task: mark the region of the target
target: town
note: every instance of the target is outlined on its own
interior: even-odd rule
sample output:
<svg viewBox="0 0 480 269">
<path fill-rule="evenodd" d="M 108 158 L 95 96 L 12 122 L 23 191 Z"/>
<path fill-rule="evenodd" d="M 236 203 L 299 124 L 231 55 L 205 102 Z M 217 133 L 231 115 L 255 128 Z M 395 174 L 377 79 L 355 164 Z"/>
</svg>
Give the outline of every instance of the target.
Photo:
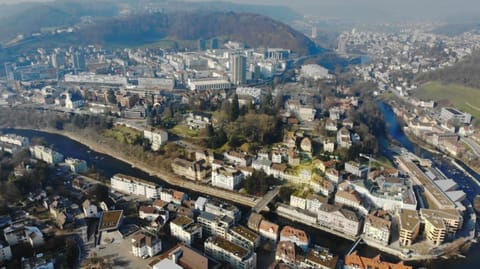
<svg viewBox="0 0 480 269">
<path fill-rule="evenodd" d="M 115 157 L 158 177 L 156 182 L 120 173 L 104 179 L 85 161 L 68 156 L 43 141 L 6 132 L 0 135 L 2 189 L 6 190 L 0 223 L 3 230 L 0 261 L 7 266 L 26 268 L 70 268 L 82 265 L 87 268 L 213 268 L 325 268 L 413 268 L 408 262 L 462 256 L 461 251 L 477 241 L 478 227 L 469 187 L 444 174 L 434 162 L 404 148 L 389 144 L 382 150 L 377 143 L 387 124 L 377 106 L 377 102 L 388 102 L 397 117 L 404 122 L 406 134 L 474 168 L 480 167 L 480 131 L 474 123 L 475 117 L 452 106 L 440 107 L 433 101 L 413 97 L 416 87 L 411 75 L 446 67 L 470 55 L 478 46 L 479 34 L 466 33 L 459 37 L 438 36 L 415 29 L 406 30 L 398 35 L 352 30 L 339 36 L 338 53 L 347 57 L 360 52 L 368 54 L 370 63 L 353 66 L 354 81 L 314 63 L 302 63 L 302 57 L 285 48 L 247 48 L 241 41 L 199 40 L 195 51 L 180 51 L 156 48 L 110 49 L 95 45 L 46 50 L 39 48 L 4 64 L 6 78 L 0 82 L 1 127 L 38 129 L 81 139 L 95 151 L 103 147 Z M 296 223 L 349 240 L 352 246 L 347 253 L 334 253 L 329 246 L 312 240 L 312 234 L 296 227 Z M 399 259 L 389 262 L 382 257 L 364 257 L 356 248 L 360 243 Z M 281 225 L 271 218 L 272 214 L 291 221 L 292 225 Z"/>
</svg>

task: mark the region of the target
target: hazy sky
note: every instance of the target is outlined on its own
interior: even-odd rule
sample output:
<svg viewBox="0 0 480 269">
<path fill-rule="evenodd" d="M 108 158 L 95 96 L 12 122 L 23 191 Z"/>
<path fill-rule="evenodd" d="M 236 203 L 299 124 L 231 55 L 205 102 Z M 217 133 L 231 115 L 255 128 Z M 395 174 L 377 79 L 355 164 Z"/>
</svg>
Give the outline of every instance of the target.
<svg viewBox="0 0 480 269">
<path fill-rule="evenodd" d="M 430 19 L 439 19 L 465 21 L 480 21 L 480 0 L 226 0 L 222 1 L 229 2 L 256 4 L 262 4 L 283 5 L 288 6 L 298 11 L 303 14 L 321 17 L 340 18 L 338 19 L 352 21 L 363 20 L 383 22 L 386 19 L 405 19 L 405 18 L 417 20 Z M 0 0 L 0 4 L 26 2 L 43 2 L 52 0 Z M 213 1 L 211 0 L 189 0 L 194 2 L 203 1 Z"/>
</svg>

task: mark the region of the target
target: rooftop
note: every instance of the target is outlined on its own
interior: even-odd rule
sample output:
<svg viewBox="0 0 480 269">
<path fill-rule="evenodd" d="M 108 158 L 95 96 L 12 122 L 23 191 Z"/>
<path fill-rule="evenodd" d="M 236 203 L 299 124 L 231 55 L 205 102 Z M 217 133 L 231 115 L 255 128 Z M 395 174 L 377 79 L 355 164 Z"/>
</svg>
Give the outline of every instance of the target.
<svg viewBox="0 0 480 269">
<path fill-rule="evenodd" d="M 123 210 L 116 210 L 112 211 L 105 211 L 102 213 L 100 221 L 98 230 L 101 231 L 106 231 L 110 230 L 117 229 L 119 225 L 123 215 Z"/>
<path fill-rule="evenodd" d="M 282 237 L 295 237 L 300 241 L 305 242 L 309 242 L 309 240 L 308 236 L 306 232 L 302 230 L 294 228 L 290 226 L 285 226 L 281 231 L 281 233 L 280 233 Z"/>
<path fill-rule="evenodd" d="M 126 175 L 122 174 L 116 174 L 111 178 L 114 178 L 118 180 L 127 181 L 128 181 L 145 185 L 152 187 L 157 187 L 157 185 L 155 183 L 142 179 Z"/>
<path fill-rule="evenodd" d="M 220 237 L 214 236 L 216 237 L 211 237 L 206 240 L 206 244 L 210 242 L 214 245 L 222 249 L 227 252 L 232 254 L 242 259 L 242 260 L 249 255 L 249 251 L 243 248 Z"/>
<path fill-rule="evenodd" d="M 186 216 L 180 215 L 182 216 L 179 216 L 173 220 L 172 219 L 172 223 L 178 226 L 182 226 L 182 227 L 190 224 L 194 222 L 192 219 Z"/>
<path fill-rule="evenodd" d="M 400 228 L 403 229 L 410 231 L 415 230 L 416 228 L 420 223 L 420 219 L 417 212 L 418 211 L 412 210 L 403 209 L 399 214 Z"/>
<path fill-rule="evenodd" d="M 330 253 L 328 249 L 314 249 L 316 248 L 309 250 L 308 254 L 307 252 L 306 260 L 310 261 L 312 263 L 318 264 L 328 268 L 332 268 L 332 269 L 336 268 L 336 267 L 338 260 L 338 256 L 335 256 Z"/>
<path fill-rule="evenodd" d="M 251 242 L 253 242 L 257 239 L 259 235 L 247 228 L 243 226 L 239 225 L 229 229 L 233 232 L 241 236 Z"/>
</svg>

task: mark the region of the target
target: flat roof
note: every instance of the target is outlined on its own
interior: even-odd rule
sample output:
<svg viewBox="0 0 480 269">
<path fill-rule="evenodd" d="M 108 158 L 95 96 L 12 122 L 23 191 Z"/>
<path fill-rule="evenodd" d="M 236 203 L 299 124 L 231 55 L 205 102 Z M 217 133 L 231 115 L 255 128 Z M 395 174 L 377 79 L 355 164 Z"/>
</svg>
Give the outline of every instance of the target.
<svg viewBox="0 0 480 269">
<path fill-rule="evenodd" d="M 173 223 L 178 226 L 182 226 L 182 227 L 186 225 L 190 224 L 194 222 L 193 219 L 190 218 L 186 216 L 182 215 L 179 216 L 173 220 L 172 219 L 172 223 Z"/>
<path fill-rule="evenodd" d="M 236 233 L 250 241 L 253 242 L 259 237 L 259 235 L 247 228 L 243 226 L 239 225 L 238 225 L 234 227 L 230 230 Z"/>
<path fill-rule="evenodd" d="M 133 182 L 140 183 L 144 185 L 147 185 L 153 187 L 157 187 L 158 185 L 152 182 L 142 179 L 131 176 L 130 176 L 123 174 L 117 173 L 119 174 L 115 174 L 112 178 L 116 178 L 122 180 L 128 180 Z"/>
<path fill-rule="evenodd" d="M 416 226 L 420 224 L 420 219 L 418 215 L 417 211 L 413 210 L 403 209 L 402 210 L 399 215 L 400 225 L 400 229 L 405 229 L 410 231 L 415 230 Z"/>
<path fill-rule="evenodd" d="M 224 250 L 229 253 L 241 258 L 242 260 L 247 256 L 248 256 L 249 252 L 248 250 L 229 241 L 220 237 L 214 236 L 216 237 L 211 237 L 207 239 L 207 242 L 210 242 L 216 246 Z"/>
<path fill-rule="evenodd" d="M 98 230 L 101 231 L 105 231 L 115 229 L 117 229 L 120 223 L 121 219 L 123 215 L 123 210 L 115 210 L 113 211 L 105 211 L 102 213 L 100 221 Z"/>
</svg>

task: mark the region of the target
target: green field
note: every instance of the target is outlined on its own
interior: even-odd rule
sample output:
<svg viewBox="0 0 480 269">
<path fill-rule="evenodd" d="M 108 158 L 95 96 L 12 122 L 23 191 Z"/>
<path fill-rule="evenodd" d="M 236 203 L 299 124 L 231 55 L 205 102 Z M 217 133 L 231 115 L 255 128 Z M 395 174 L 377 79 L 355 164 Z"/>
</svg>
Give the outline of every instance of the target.
<svg viewBox="0 0 480 269">
<path fill-rule="evenodd" d="M 413 96 L 425 100 L 433 100 L 442 105 L 449 105 L 453 106 L 462 111 L 467 112 L 473 115 L 476 119 L 480 119 L 480 89 L 465 87 L 460 85 L 452 84 L 444 84 L 437 82 L 430 82 L 423 85 L 417 90 L 413 92 Z"/>
</svg>

